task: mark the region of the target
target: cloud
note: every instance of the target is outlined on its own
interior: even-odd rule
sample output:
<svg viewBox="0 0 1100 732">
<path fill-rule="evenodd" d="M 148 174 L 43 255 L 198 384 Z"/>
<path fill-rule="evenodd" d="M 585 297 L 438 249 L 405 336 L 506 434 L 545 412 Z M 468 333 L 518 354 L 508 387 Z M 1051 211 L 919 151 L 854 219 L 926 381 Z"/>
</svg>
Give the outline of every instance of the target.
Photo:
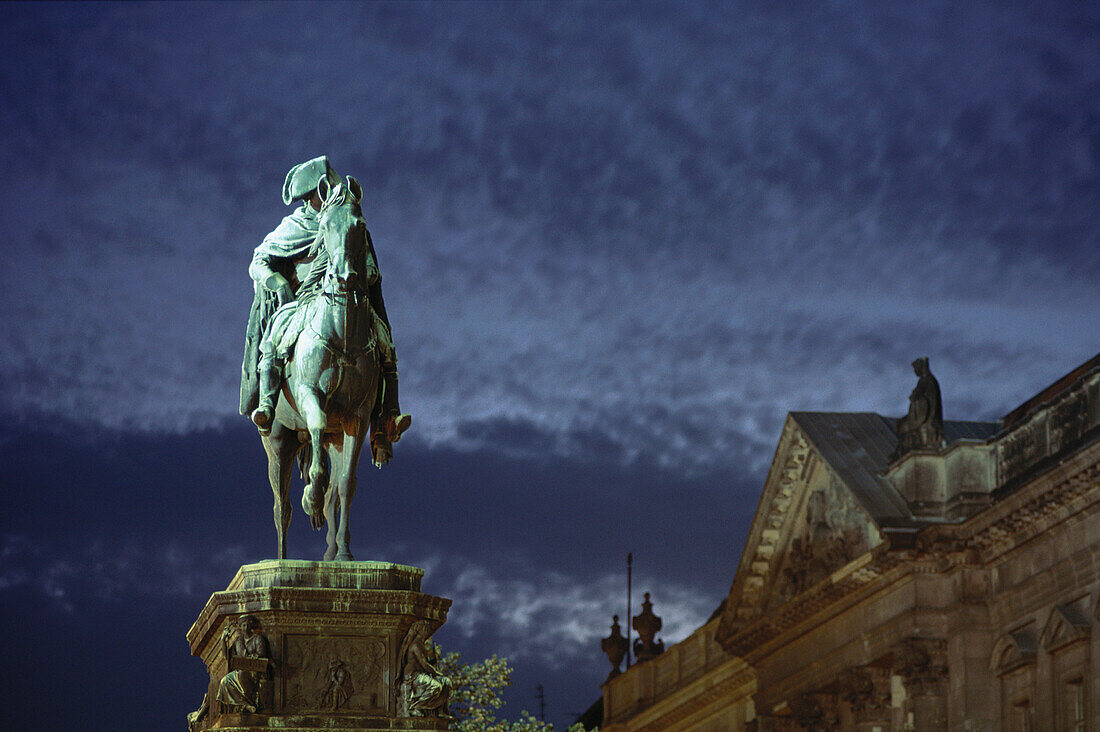
<svg viewBox="0 0 1100 732">
<path fill-rule="evenodd" d="M 1087 10 L 1065 6 L 1009 9 L 933 2 L 910 6 L 732 8 L 724 5 L 314 6 L 305 27 L 284 7 L 220 6 L 196 20 L 176 6 L 17 8 L 5 25 L 0 80 L 12 92 L 0 115 L 8 134 L 0 148 L 0 191 L 29 223 L 10 232 L 15 274 L 0 294 L 4 415 L 80 418 L 113 428 L 186 433 L 235 418 L 238 365 L 251 288 L 245 272 L 251 249 L 283 213 L 276 194 L 286 167 L 322 150 L 365 183 L 367 219 L 378 249 L 401 362 L 403 401 L 429 446 L 657 464 L 690 472 L 747 464 L 757 472 L 767 465 L 785 410 L 804 409 L 903 411 L 912 357 L 930 355 L 952 417 L 994 418 L 1095 353 L 1097 292 L 1098 109 L 1091 73 L 1098 61 Z"/>
<path fill-rule="evenodd" d="M 0 591 L 23 590 L 29 589 L 42 594 L 55 607 L 69 613 L 88 603 L 129 601 L 152 597 L 160 599 L 167 597 L 201 599 L 208 596 L 212 589 L 224 585 L 242 563 L 245 553 L 239 545 L 229 545 L 218 549 L 200 550 L 184 546 L 178 538 L 158 547 L 138 538 L 128 540 L 92 539 L 74 547 L 69 543 L 21 533 L 5 533 L 0 536 L 0 556 L 4 564 L 0 572 Z"/>
<path fill-rule="evenodd" d="M 593 626 L 593 618 L 604 618 L 609 626 L 612 614 L 618 614 L 625 629 L 625 582 L 622 576 L 580 577 L 557 571 L 537 571 L 520 578 L 506 577 L 483 565 L 474 563 L 465 567 L 445 583 L 443 594 L 454 599 L 454 608 L 448 621 L 449 634 L 459 633 L 468 642 L 471 638 L 499 649 L 500 654 L 516 661 L 534 661 L 558 670 L 581 661 L 587 663 L 599 646 L 599 626 Z M 662 580 L 659 591 L 654 593 L 655 613 L 662 617 L 664 627 L 659 635 L 669 644 L 682 640 L 704 622 L 717 604 L 713 598 L 700 596 L 698 589 Z M 652 586 L 652 578 L 638 577 L 636 587 Z M 640 592 L 634 599 L 633 613 L 641 612 L 641 596 Z"/>
</svg>

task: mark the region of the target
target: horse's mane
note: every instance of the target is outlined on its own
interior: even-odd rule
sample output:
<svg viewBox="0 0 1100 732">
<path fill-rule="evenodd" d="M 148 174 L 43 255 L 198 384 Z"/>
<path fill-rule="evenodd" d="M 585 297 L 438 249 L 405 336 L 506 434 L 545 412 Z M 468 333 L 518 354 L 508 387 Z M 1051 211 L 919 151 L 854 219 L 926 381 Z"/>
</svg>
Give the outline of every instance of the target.
<svg viewBox="0 0 1100 732">
<path fill-rule="evenodd" d="M 323 202 L 319 214 L 323 214 L 329 209 L 350 205 L 351 211 L 355 216 L 361 218 L 362 213 L 360 202 L 351 195 L 351 191 L 348 185 L 344 183 L 340 183 L 331 191 L 329 195 Z"/>
</svg>

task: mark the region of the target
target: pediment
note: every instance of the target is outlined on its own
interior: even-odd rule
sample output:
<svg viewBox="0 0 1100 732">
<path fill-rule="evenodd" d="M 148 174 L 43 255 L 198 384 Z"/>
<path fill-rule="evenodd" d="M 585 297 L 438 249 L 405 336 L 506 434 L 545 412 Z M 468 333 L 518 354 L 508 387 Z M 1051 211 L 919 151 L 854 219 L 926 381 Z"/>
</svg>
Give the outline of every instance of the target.
<svg viewBox="0 0 1100 732">
<path fill-rule="evenodd" d="M 1040 642 L 1043 649 L 1047 651 L 1054 651 L 1072 643 L 1079 641 L 1086 640 L 1090 637 L 1091 625 L 1086 614 L 1074 604 L 1057 605 L 1051 612 L 1043 631 Z"/>
<path fill-rule="evenodd" d="M 1032 623 L 1027 626 L 1005 634 L 995 643 L 991 659 L 991 670 L 998 676 L 1003 676 L 1022 668 L 1032 666 L 1036 663 L 1038 646 Z"/>
<path fill-rule="evenodd" d="M 800 425 L 794 415 L 788 415 L 725 607 L 718 637 L 727 639 L 777 608 L 787 603 L 868 552 L 882 541 L 880 528 L 853 493 L 850 486 Z"/>
</svg>

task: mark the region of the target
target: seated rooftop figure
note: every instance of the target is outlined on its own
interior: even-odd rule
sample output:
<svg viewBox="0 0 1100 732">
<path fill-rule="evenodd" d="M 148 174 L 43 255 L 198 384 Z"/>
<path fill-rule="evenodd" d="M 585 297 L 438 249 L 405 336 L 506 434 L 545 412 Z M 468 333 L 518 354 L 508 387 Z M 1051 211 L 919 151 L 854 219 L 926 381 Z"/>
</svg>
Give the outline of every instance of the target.
<svg viewBox="0 0 1100 732">
<path fill-rule="evenodd" d="M 930 370 L 928 357 L 920 357 L 911 364 L 918 379 L 918 383 L 910 395 L 908 413 L 897 422 L 898 445 L 891 457 L 891 462 L 914 450 L 940 450 L 945 443 L 941 393 L 938 382 Z"/>
</svg>

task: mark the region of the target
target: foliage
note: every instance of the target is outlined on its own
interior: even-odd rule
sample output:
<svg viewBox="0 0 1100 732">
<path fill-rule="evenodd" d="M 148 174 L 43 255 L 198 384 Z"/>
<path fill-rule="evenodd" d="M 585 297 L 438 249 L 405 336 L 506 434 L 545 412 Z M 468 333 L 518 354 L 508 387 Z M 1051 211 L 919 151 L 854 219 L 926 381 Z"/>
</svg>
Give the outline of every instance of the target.
<svg viewBox="0 0 1100 732">
<path fill-rule="evenodd" d="M 500 695 L 503 689 L 511 683 L 510 679 L 513 669 L 509 666 L 507 658 L 501 658 L 496 655 L 476 663 L 468 664 L 462 662 L 457 652 L 442 653 L 440 648 L 430 640 L 440 659 L 439 668 L 444 675 L 451 678 L 453 686 L 450 702 L 450 710 L 455 719 L 454 729 L 460 732 L 553 732 L 554 728 L 552 724 L 540 720 L 525 710 L 521 711 L 519 721 L 499 720 L 495 717 L 504 704 Z M 575 724 L 566 732 L 586 732 L 581 724 Z"/>
</svg>

